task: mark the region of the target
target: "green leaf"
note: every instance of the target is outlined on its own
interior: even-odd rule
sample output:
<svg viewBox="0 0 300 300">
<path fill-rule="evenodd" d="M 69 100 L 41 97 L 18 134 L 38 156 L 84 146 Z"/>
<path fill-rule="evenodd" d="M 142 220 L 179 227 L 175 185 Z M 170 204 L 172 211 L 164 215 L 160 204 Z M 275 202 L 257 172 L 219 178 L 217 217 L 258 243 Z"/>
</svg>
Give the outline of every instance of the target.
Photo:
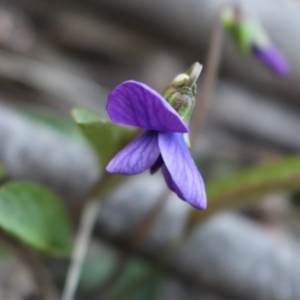
<svg viewBox="0 0 300 300">
<path fill-rule="evenodd" d="M 97 155 L 100 166 L 104 167 L 114 155 L 126 145 L 137 135 L 138 131 L 128 128 L 129 127 L 120 126 L 105 120 L 101 120 L 96 114 L 85 109 L 77 108 L 72 111 L 72 115 L 74 120 L 82 133 L 94 149 Z"/>
<path fill-rule="evenodd" d="M 13 182 L 5 185 L 0 188 L 0 226 L 4 231 L 27 244 L 37 249 L 53 255 L 69 255 L 71 248 L 71 227 L 65 210 L 59 198 L 53 192 L 46 188 L 29 182 Z"/>
<path fill-rule="evenodd" d="M 74 108 L 72 112 L 72 117 L 74 118 L 75 122 L 80 124 L 97 122 L 102 120 L 101 119 L 100 116 L 93 112 L 89 110 L 82 108 Z"/>
<path fill-rule="evenodd" d="M 259 196 L 266 193 L 279 191 L 283 190 L 288 191 L 293 191 L 299 189 L 300 183 L 300 156 L 293 156 L 270 163 L 254 167 L 253 168 L 238 172 L 231 176 L 215 180 L 208 182 L 207 187 L 208 207 L 206 211 L 192 210 L 190 218 L 190 226 L 193 226 L 203 220 L 210 215 L 222 209 L 239 208 L 254 203 L 259 200 Z"/>
</svg>

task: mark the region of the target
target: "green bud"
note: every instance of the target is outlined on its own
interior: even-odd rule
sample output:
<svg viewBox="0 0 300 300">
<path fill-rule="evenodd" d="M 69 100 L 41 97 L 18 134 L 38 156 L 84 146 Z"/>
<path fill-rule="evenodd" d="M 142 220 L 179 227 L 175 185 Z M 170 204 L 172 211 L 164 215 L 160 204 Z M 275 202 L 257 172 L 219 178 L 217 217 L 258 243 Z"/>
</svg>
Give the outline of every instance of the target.
<svg viewBox="0 0 300 300">
<path fill-rule="evenodd" d="M 177 75 L 174 79 L 172 83 L 174 87 L 175 86 L 180 87 L 186 85 L 187 82 L 189 78 L 189 75 L 184 73 Z"/>
<path fill-rule="evenodd" d="M 184 73 L 177 75 L 169 86 L 163 91 L 163 96 L 169 103 L 178 113 L 185 123 L 189 126 L 190 117 L 195 104 L 195 97 L 197 89 L 196 83 L 199 76 L 202 70 L 202 65 L 196 62 Z M 184 139 L 187 145 L 190 147 L 189 135 L 186 132 L 184 135 Z"/>
<path fill-rule="evenodd" d="M 260 23 L 254 18 L 248 14 L 243 11 L 240 6 L 236 6 L 233 8 L 228 8 L 223 11 L 221 19 L 223 25 L 231 34 L 239 49 L 241 53 L 246 54 L 250 53 L 253 45 L 265 46 L 269 43 L 269 39 L 266 33 Z"/>
<path fill-rule="evenodd" d="M 191 68 L 184 73 L 177 75 L 169 86 L 163 91 L 163 96 L 178 113 L 188 126 L 191 113 L 195 104 L 195 98 L 197 87 L 196 82 L 202 70 L 202 66 L 197 62 L 191 66 Z"/>
</svg>

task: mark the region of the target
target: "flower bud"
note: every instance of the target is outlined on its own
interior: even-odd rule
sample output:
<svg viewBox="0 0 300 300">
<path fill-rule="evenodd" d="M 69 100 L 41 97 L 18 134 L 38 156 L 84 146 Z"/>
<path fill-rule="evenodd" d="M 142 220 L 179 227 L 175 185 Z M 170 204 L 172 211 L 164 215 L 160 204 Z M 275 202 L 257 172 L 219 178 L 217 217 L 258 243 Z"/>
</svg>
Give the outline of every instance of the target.
<svg viewBox="0 0 300 300">
<path fill-rule="evenodd" d="M 196 82 L 202 70 L 202 66 L 197 62 L 191 66 L 191 68 L 184 73 L 177 75 L 169 86 L 163 91 L 163 96 L 178 113 L 187 125 L 189 124 L 189 119 L 195 103 L 195 98 L 197 86 L 196 87 Z"/>
<path fill-rule="evenodd" d="M 244 12 L 238 5 L 233 8 L 228 8 L 223 11 L 221 19 L 224 27 L 230 32 L 239 50 L 243 54 L 248 54 L 252 53 L 259 61 L 269 68 L 276 74 L 280 76 L 284 76 L 288 75 L 290 71 L 290 67 L 286 59 L 277 47 L 273 45 L 264 29 L 257 20 Z"/>
<path fill-rule="evenodd" d="M 251 53 L 253 45 L 256 44 L 260 45 L 262 47 L 269 45 L 270 41 L 266 33 L 259 22 L 251 16 L 243 11 L 239 5 L 233 8 L 235 9 L 229 8 L 225 9 L 222 15 L 222 22 L 224 26 L 231 34 L 237 45 L 237 46 L 241 53 L 246 54 Z"/>
</svg>

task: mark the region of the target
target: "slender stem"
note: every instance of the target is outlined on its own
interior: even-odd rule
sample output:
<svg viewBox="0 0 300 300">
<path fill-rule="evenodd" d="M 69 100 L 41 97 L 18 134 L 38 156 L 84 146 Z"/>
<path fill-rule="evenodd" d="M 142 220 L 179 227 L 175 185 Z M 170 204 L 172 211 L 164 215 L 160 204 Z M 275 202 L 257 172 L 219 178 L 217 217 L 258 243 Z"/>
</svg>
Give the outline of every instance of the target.
<svg viewBox="0 0 300 300">
<path fill-rule="evenodd" d="M 64 289 L 61 300 L 70 300 L 74 299 L 82 267 L 83 262 L 85 258 L 94 225 L 97 219 L 98 213 L 100 208 L 100 204 L 99 200 L 95 199 L 87 202 L 83 212 L 75 242 L 74 251 L 72 257 L 71 263 L 68 271 L 66 283 Z"/>
<path fill-rule="evenodd" d="M 101 203 L 100 202 L 99 198 L 103 198 L 109 191 L 111 187 L 124 180 L 125 177 L 110 174 L 105 172 L 103 176 L 95 185 L 90 192 L 79 204 L 73 215 L 73 218 L 76 223 L 79 221 L 79 217 L 81 216 L 78 232 L 76 237 L 74 249 L 70 266 L 68 271 L 67 278 L 61 300 L 70 300 L 74 299 L 82 267 L 83 262 L 85 258 L 92 232 L 96 222 Z"/>
<path fill-rule="evenodd" d="M 100 200 L 96 199 L 104 198 L 107 193 L 112 189 L 112 187 L 125 180 L 125 176 L 114 175 L 104 172 L 103 176 L 101 177 L 86 196 L 79 202 L 72 215 L 75 224 L 80 222 L 78 231 L 71 263 L 69 268 L 66 282 L 62 297 L 62 300 L 71 300 L 74 298 L 83 262 L 85 258 L 88 246 L 97 217 L 100 206 Z M 132 135 L 133 139 L 139 132 L 137 129 Z"/>
<path fill-rule="evenodd" d="M 74 220 L 75 224 L 79 222 L 80 218 L 85 207 L 88 202 L 95 197 L 96 194 L 103 185 L 105 185 L 106 182 L 109 178 L 110 173 L 109 175 L 106 171 L 103 175 L 103 177 L 101 177 L 91 189 L 88 193 L 77 205 L 72 213 L 72 219 Z"/>
<path fill-rule="evenodd" d="M 220 19 L 221 14 L 224 8 L 228 4 L 222 4 L 218 10 L 215 18 L 210 41 L 208 49 L 208 54 L 206 66 L 204 69 L 203 87 L 200 94 L 199 98 L 195 105 L 194 112 L 194 116 L 191 120 L 191 140 L 194 144 L 196 140 L 202 127 L 209 108 L 209 102 L 210 102 L 217 77 L 223 45 L 223 28 Z"/>
</svg>

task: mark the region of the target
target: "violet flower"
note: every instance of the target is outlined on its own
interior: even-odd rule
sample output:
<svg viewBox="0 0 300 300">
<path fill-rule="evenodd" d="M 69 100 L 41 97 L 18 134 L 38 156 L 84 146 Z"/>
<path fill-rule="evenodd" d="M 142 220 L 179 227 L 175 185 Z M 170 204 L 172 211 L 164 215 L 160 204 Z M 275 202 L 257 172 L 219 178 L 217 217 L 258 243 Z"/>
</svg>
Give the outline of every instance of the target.
<svg viewBox="0 0 300 300">
<path fill-rule="evenodd" d="M 106 168 L 107 172 L 125 175 L 135 175 L 143 172 L 149 168 L 152 174 L 161 169 L 166 182 L 171 191 L 176 193 L 179 198 L 187 202 L 197 209 L 206 209 L 206 197 L 204 185 L 202 178 L 191 156 L 182 133 L 188 133 L 189 129 L 175 109 L 158 93 L 146 85 L 137 81 L 129 80 L 116 87 L 109 95 L 107 105 L 107 111 L 112 121 L 121 124 L 139 127 L 145 129 L 145 131 L 116 155 L 109 163 Z"/>
<path fill-rule="evenodd" d="M 273 72 L 279 76 L 284 77 L 288 76 L 290 72 L 290 66 L 286 59 L 283 55 L 279 50 L 278 48 L 271 44 L 263 45 L 259 45 L 253 44 L 252 47 L 252 52 L 255 57 L 265 65 L 269 67 Z"/>
<path fill-rule="evenodd" d="M 280 50 L 271 41 L 263 27 L 258 20 L 254 18 L 243 10 L 239 4 L 234 7 L 225 9 L 222 14 L 222 22 L 224 26 L 231 34 L 238 48 L 242 54 L 247 54 L 251 53 L 256 58 L 264 65 L 269 68 L 272 72 L 281 77 L 286 77 L 290 72 L 290 65 Z"/>
</svg>

